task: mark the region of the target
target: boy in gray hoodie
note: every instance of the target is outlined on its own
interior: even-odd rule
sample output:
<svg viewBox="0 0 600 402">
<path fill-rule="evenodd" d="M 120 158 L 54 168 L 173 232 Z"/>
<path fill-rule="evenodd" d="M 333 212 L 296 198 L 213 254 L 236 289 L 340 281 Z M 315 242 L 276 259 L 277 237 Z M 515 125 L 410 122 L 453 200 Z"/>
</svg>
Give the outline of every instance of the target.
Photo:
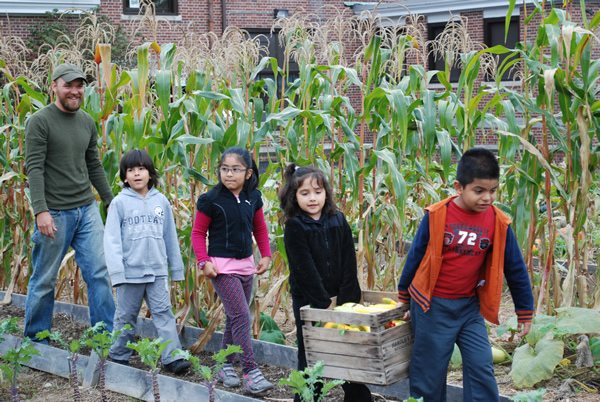
<svg viewBox="0 0 600 402">
<path fill-rule="evenodd" d="M 127 365 L 133 350 L 127 347 L 128 341 L 134 342 L 135 327 L 142 302 L 145 298 L 158 334 L 165 341 L 171 341 L 160 355 L 166 371 L 178 374 L 189 368 L 191 364 L 179 356 L 173 357 L 172 352 L 181 347 L 169 294 L 169 266 L 172 281 L 180 281 L 184 279 L 183 266 L 172 209 L 166 197 L 154 188 L 158 178 L 152 159 L 145 150 L 132 150 L 125 154 L 120 163 L 120 177 L 125 187 L 114 199 L 109 208 L 104 235 L 105 259 L 112 284 L 116 289 L 117 306 L 114 318 L 114 329 L 119 330 L 126 324 L 131 325 L 132 329 L 121 333 L 109 352 L 113 362 Z"/>
</svg>

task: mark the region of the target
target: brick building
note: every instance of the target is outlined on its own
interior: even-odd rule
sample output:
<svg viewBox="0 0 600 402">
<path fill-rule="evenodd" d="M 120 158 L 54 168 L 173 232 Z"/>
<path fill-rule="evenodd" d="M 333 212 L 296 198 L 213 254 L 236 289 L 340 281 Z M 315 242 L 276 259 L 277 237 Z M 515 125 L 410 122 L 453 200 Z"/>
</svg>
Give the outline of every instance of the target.
<svg viewBox="0 0 600 402">
<path fill-rule="evenodd" d="M 476 44 L 482 43 L 489 47 L 500 44 L 512 49 L 517 42 L 531 41 L 536 37 L 539 14 L 527 26 L 523 23 L 534 7 L 532 0 L 517 3 L 512 12 L 508 34 L 505 42 L 505 20 L 509 7 L 509 2 L 505 0 L 464 0 L 460 2 L 444 0 L 432 0 L 425 2 L 418 0 L 392 1 L 380 4 L 376 2 L 357 2 L 338 0 L 300 0 L 293 2 L 286 0 L 154 0 L 157 24 L 154 30 L 148 29 L 133 38 L 134 29 L 143 18 L 139 13 L 141 0 L 64 0 L 51 3 L 33 0 L 0 0 L 0 20 L 4 36 L 13 35 L 25 38 L 30 34 L 32 25 L 50 18 L 43 13 L 55 10 L 62 12 L 70 8 L 97 10 L 97 14 L 106 16 L 113 26 L 122 26 L 133 41 L 142 42 L 156 40 L 159 44 L 180 43 L 187 33 L 194 32 L 200 34 L 210 32 L 220 35 L 226 27 L 236 27 L 246 30 L 252 35 L 265 35 L 269 40 L 269 55 L 282 61 L 284 50 L 270 31 L 279 18 L 295 13 L 297 8 L 301 8 L 315 20 L 333 18 L 342 14 L 363 19 L 366 13 L 376 13 L 382 17 L 381 24 L 405 24 L 409 15 L 417 15 L 423 41 L 432 40 L 440 34 L 449 22 L 459 18 L 470 40 Z M 423 64 L 426 69 L 444 70 L 444 60 L 425 51 L 421 54 L 426 61 L 418 60 L 415 55 L 409 55 L 405 64 Z M 588 20 L 600 9 L 600 0 L 587 0 L 586 11 Z M 576 22 L 582 22 L 581 8 L 572 4 L 567 10 L 572 14 L 571 19 Z M 505 85 L 520 85 L 520 81 L 514 74 L 506 73 L 502 79 Z M 450 81 L 456 83 L 461 71 L 453 67 Z M 495 143 L 496 139 L 479 136 L 478 143 Z M 356 99 L 359 95 L 355 87 L 347 96 Z M 297 65 L 291 65 L 291 79 L 297 72 Z M 597 45 L 593 51 L 593 57 L 598 59 L 599 53 Z M 347 43 L 347 49 L 357 48 L 357 44 Z M 479 83 L 486 82 L 486 76 L 480 76 Z M 431 85 L 435 90 L 436 83 L 434 78 Z M 6 30 L 10 20 L 10 33 Z M 270 74 L 265 69 L 265 77 Z"/>
<path fill-rule="evenodd" d="M 253 35 L 263 34 L 272 39 L 270 32 L 278 17 L 286 16 L 300 8 L 317 18 L 325 19 L 334 17 L 341 12 L 361 18 L 365 12 L 376 13 L 383 18 L 383 24 L 390 23 L 402 25 L 410 13 L 421 16 L 424 40 L 431 40 L 442 32 L 448 21 L 460 16 L 472 41 L 490 47 L 500 43 L 512 48 L 516 42 L 530 40 L 536 36 L 536 23 L 528 25 L 529 32 L 524 31 L 524 17 L 531 13 L 533 0 L 518 2 L 513 11 L 507 41 L 504 36 L 505 19 L 509 6 L 507 0 L 464 0 L 460 2 L 444 0 L 411 0 L 388 2 L 379 5 L 375 2 L 355 2 L 339 0 L 300 0 L 292 3 L 286 0 L 154 0 L 158 24 L 154 33 L 147 31 L 133 39 L 137 41 L 150 41 L 155 39 L 159 44 L 180 42 L 186 32 L 205 33 L 211 31 L 219 35 L 225 27 L 234 26 L 248 31 Z M 55 10 L 60 13 L 68 9 L 97 10 L 98 15 L 105 15 L 113 26 L 122 26 L 131 36 L 135 26 L 142 18 L 139 14 L 141 0 L 64 0 L 53 2 L 30 0 L 0 0 L 0 21 L 4 36 L 11 35 L 26 38 L 31 34 L 31 26 L 49 18 L 45 13 Z M 590 0 L 585 3 L 589 19 L 600 9 L 600 0 Z M 436 60 L 430 55 L 426 65 L 427 69 L 443 69 L 444 62 L 440 59 Z M 269 51 L 276 58 L 282 51 L 276 40 L 270 40 Z M 581 22 L 580 8 L 571 5 L 573 22 Z M 457 80 L 460 71 L 454 69 L 451 80 Z M 406 64 L 413 64 L 417 61 L 408 59 Z M 508 75 L 502 79 L 510 80 L 514 78 Z"/>
<path fill-rule="evenodd" d="M 508 11 L 508 0 L 487 1 L 479 0 L 464 0 L 460 2 L 444 0 L 423 1 L 419 0 L 394 1 L 377 6 L 377 2 L 355 2 L 339 0 L 300 0 L 292 3 L 286 0 L 154 0 L 158 20 L 167 21 L 156 33 L 158 43 L 178 42 L 186 30 L 222 33 L 225 26 L 234 26 L 254 32 L 268 33 L 278 16 L 286 16 L 298 7 L 320 18 L 332 17 L 341 10 L 359 16 L 366 11 L 372 12 L 376 9 L 377 14 L 391 21 L 402 24 L 404 18 L 410 13 L 423 16 L 427 32 L 426 37 L 431 39 L 441 32 L 451 17 L 460 15 L 467 18 L 469 34 L 472 40 L 484 43 L 489 46 L 504 42 L 504 19 Z M 114 26 L 121 25 L 131 33 L 131 22 L 142 19 L 138 14 L 141 0 L 66 0 L 51 2 L 28 0 L 1 0 L 0 5 L 0 21 L 5 29 L 10 18 L 11 35 L 27 37 L 33 24 L 47 18 L 43 13 L 55 11 L 62 12 L 70 8 L 89 10 L 97 9 L 99 15 L 106 15 Z M 527 6 L 533 9 L 531 0 L 518 2 L 513 11 L 508 41 L 509 46 L 519 40 L 534 37 L 535 32 L 525 32 L 523 22 Z M 588 18 L 600 9 L 598 1 L 586 1 Z M 581 21 L 581 8 L 572 6 L 573 21 Z M 429 61 L 429 67 L 435 68 L 435 62 Z M 535 31 L 535 24 L 530 24 L 530 29 Z"/>
</svg>

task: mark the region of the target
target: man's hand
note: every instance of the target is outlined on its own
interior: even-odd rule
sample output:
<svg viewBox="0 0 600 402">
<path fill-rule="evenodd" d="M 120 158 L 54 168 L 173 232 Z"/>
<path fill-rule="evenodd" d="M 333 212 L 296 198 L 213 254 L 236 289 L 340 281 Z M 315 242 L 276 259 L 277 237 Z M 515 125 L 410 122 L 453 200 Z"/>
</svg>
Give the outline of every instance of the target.
<svg viewBox="0 0 600 402">
<path fill-rule="evenodd" d="M 518 329 L 519 329 L 523 330 L 519 333 L 518 337 L 523 337 L 525 336 L 529 333 L 531 328 L 532 322 L 519 322 L 518 325 Z"/>
<path fill-rule="evenodd" d="M 54 232 L 58 231 L 57 230 L 52 217 L 48 211 L 44 211 L 39 213 L 36 217 L 36 222 L 38 229 L 40 233 L 53 239 L 55 239 Z"/>
<path fill-rule="evenodd" d="M 404 321 L 410 321 L 410 310 L 407 310 L 404 315 L 402 319 Z M 400 308 L 406 305 L 406 303 L 398 302 L 397 303 L 395 307 L 396 308 Z"/>
<path fill-rule="evenodd" d="M 271 262 L 271 257 L 263 257 L 258 263 L 256 269 L 256 274 L 260 275 L 267 271 L 268 268 Z"/>
</svg>

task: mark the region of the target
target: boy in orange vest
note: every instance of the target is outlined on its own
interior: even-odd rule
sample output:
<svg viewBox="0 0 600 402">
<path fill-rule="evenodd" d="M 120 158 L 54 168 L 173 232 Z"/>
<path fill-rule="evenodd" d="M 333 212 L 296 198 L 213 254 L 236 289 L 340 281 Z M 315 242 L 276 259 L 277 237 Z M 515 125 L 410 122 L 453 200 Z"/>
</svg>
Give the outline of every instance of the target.
<svg viewBox="0 0 600 402">
<path fill-rule="evenodd" d="M 494 374 L 493 359 L 484 318 L 497 325 L 504 277 L 505 276 L 514 302 L 522 337 L 529 332 L 533 316 L 533 295 L 526 267 L 508 217 L 494 206 L 500 170 L 497 160 L 491 152 L 482 148 L 474 148 L 465 152 L 458 164 L 455 184 L 456 195 L 428 207 L 409 251 L 398 287 L 399 306 L 410 301 L 410 310 L 404 317 L 411 320 L 415 340 L 410 367 L 410 392 L 412 397 L 437 402 L 446 400 L 446 373 L 455 342 L 460 349 L 463 361 L 463 401 L 499 401 L 499 393 Z"/>
</svg>

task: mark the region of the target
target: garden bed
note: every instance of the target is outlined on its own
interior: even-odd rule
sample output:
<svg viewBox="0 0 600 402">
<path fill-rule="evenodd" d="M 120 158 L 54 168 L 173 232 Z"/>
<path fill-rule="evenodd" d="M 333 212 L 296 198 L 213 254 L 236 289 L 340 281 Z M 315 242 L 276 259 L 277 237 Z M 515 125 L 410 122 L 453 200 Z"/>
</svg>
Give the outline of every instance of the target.
<svg viewBox="0 0 600 402">
<path fill-rule="evenodd" d="M 64 374 L 57 372 L 52 375 L 37 370 L 27 370 L 20 378 L 24 399 L 36 401 L 66 400 L 71 398 L 72 390 Z M 287 378 L 296 363 L 296 349 L 292 347 L 254 341 L 254 348 L 260 368 L 271 382 L 275 383 L 282 378 Z M 77 339 L 88 327 L 87 307 L 57 302 L 55 306 L 55 314 L 52 331 L 61 331 L 65 340 Z M 107 379 L 107 387 L 113 381 L 126 383 L 137 390 L 131 396 L 138 398 L 149 385 L 149 379 L 140 384 L 133 381 L 132 378 L 145 378 L 147 367 L 141 363 L 139 356 L 135 355 L 131 358 L 132 370 L 139 370 L 144 375 L 126 372 Z M 408 397 L 408 381 L 403 381 L 386 387 L 370 386 L 376 402 L 403 400 Z M 289 388 L 276 386 L 271 390 L 257 396 L 245 393 L 242 388 L 226 389 L 219 387 L 222 391 L 237 393 L 246 398 L 253 398 L 257 400 L 289 400 L 293 397 Z M 509 376 L 510 365 L 495 365 L 500 392 L 504 395 L 511 395 L 526 391 L 516 389 Z M 448 373 L 448 401 L 462 401 L 462 373 L 460 369 Z M 25 297 L 21 295 L 13 295 L 13 305 L 0 305 L 0 320 L 12 317 L 21 317 L 21 326 Z M 203 352 L 198 355 L 203 364 L 212 366 L 214 363 L 211 357 L 220 347 L 222 333 L 216 332 Z M 560 400 L 559 388 L 564 382 L 555 375 L 552 379 L 540 383 L 536 388 L 543 387 L 547 390 L 544 401 Z M 167 373 L 162 377 L 178 379 L 183 387 L 196 387 L 200 381 L 197 375 L 190 372 L 177 376 Z M 182 342 L 187 349 L 195 341 L 201 330 L 187 326 L 182 333 Z M 154 329 L 151 320 L 139 318 L 138 331 L 145 336 L 155 337 Z M 81 388 L 83 401 L 99 400 L 100 394 L 96 387 Z M 495 329 L 492 327 L 492 338 L 511 353 L 517 342 L 507 342 L 506 335 L 502 338 L 495 338 Z M 576 396 L 577 401 L 598 401 L 598 394 L 583 392 Z M 343 391 L 338 387 L 329 394 L 327 401 L 335 402 L 343 400 Z M 505 321 L 514 313 L 512 303 L 503 304 L 501 321 Z M 132 401 L 125 393 L 110 392 L 108 399 L 112 401 Z M 600 388 L 599 378 L 577 378 L 581 382 L 593 387 Z M 65 372 L 66 356 L 59 356 L 61 363 L 53 364 L 51 370 Z M 165 387 L 161 383 L 161 394 L 165 400 L 173 400 Z M 63 351 L 56 348 L 43 351 L 52 354 Z M 0 392 L 0 401 L 7 398 L 3 388 Z M 82 371 L 84 366 L 83 357 L 77 362 Z M 236 363 L 236 371 L 241 374 L 240 366 Z M 502 397 L 502 401 L 508 401 L 508 397 Z M 223 400 L 235 400 L 227 397 Z M 4 295 L 0 291 L 0 299 Z M 110 368 L 116 373 L 120 372 Z"/>
<path fill-rule="evenodd" d="M 296 348 L 253 340 L 253 347 L 256 356 L 256 360 L 267 379 L 275 384 L 282 378 L 287 378 L 292 370 L 296 365 Z M 65 340 L 78 339 L 88 327 L 89 317 L 87 307 L 60 302 L 56 302 L 52 331 L 60 331 Z M 379 386 L 369 386 L 373 393 L 375 402 L 400 400 L 408 398 L 408 381 L 403 381 L 385 387 Z M 244 396 L 261 400 L 284 400 L 293 398 L 290 388 L 276 385 L 273 389 L 257 396 L 245 393 L 241 387 L 232 389 L 219 386 L 221 390 L 234 393 L 240 393 Z M 6 305 L 0 306 L 0 320 L 12 317 L 21 317 L 21 327 L 25 300 L 25 296 L 12 294 L 12 305 Z M 198 356 L 204 365 L 213 366 L 212 356 L 220 347 L 222 333 L 216 332 L 205 348 Z M 180 335 L 184 348 L 188 348 L 196 341 L 201 329 L 186 326 Z M 156 333 L 150 319 L 146 319 L 139 317 L 137 331 L 142 336 L 155 337 Z M 182 380 L 187 383 L 198 384 L 200 380 L 197 375 L 190 371 L 182 375 L 176 376 L 169 373 L 164 373 L 164 377 L 171 377 Z M 462 390 L 460 386 L 448 385 L 448 398 L 449 402 L 462 400 Z M 343 401 L 343 392 L 339 386 L 328 394 L 327 402 Z M 134 369 L 147 370 L 138 356 L 133 355 L 130 362 Z M 71 388 L 51 386 L 47 388 L 64 388 L 65 397 L 69 398 L 71 394 Z M 118 375 L 114 380 L 130 383 L 128 377 Z M 238 362 L 234 367 L 240 376 L 241 370 Z M 163 393 L 165 400 L 170 400 L 167 393 Z M 44 384 L 40 382 L 39 387 L 41 392 Z M 4 292 L 0 292 L 0 299 L 4 297 Z M 55 347 L 46 351 L 59 350 Z M 56 382 L 50 380 L 46 382 L 50 384 Z M 107 387 L 110 380 L 107 376 Z M 49 400 L 45 397 L 39 400 Z"/>
</svg>

